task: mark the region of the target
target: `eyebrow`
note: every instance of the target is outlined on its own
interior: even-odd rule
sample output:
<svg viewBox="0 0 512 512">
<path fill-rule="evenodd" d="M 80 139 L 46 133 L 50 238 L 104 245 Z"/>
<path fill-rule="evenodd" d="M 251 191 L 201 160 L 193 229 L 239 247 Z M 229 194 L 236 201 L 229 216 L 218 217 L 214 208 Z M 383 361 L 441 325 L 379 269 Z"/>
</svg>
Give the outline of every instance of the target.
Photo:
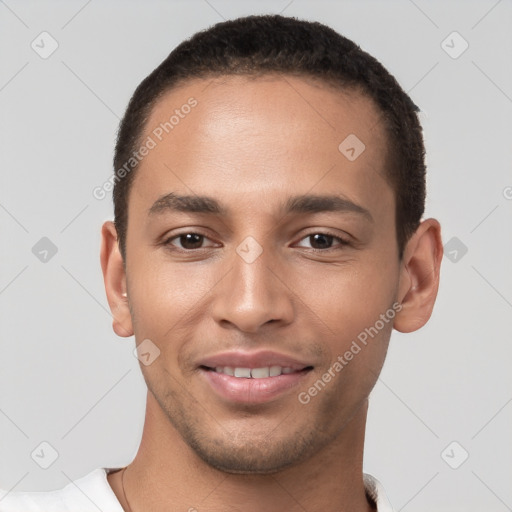
<svg viewBox="0 0 512 512">
<path fill-rule="evenodd" d="M 337 195 L 302 195 L 289 198 L 283 209 L 284 213 L 310 213 L 333 212 L 340 212 L 355 213 L 367 218 L 369 221 L 373 222 L 373 218 L 370 211 L 348 199 Z"/>
<path fill-rule="evenodd" d="M 171 192 L 158 198 L 148 211 L 148 215 L 151 216 L 169 211 L 196 213 L 205 213 L 225 216 L 229 213 L 225 207 L 221 206 L 219 202 L 213 198 L 207 196 L 187 195 L 179 195 Z"/>
<path fill-rule="evenodd" d="M 306 214 L 328 212 L 343 212 L 360 214 L 373 223 L 373 218 L 369 210 L 343 197 L 336 195 L 300 195 L 289 198 L 281 208 L 281 213 L 286 214 Z M 213 198 L 208 196 L 188 195 L 179 195 L 171 192 L 157 199 L 148 211 L 148 216 L 152 216 L 170 211 L 179 212 L 209 214 L 225 217 L 229 215 L 229 209 Z"/>
</svg>

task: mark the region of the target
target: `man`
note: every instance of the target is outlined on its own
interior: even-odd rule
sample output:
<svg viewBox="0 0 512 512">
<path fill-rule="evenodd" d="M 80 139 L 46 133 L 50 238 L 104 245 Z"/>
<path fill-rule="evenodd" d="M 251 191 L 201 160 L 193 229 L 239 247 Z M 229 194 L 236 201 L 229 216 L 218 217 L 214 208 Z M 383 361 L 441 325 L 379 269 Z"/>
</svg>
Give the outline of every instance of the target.
<svg viewBox="0 0 512 512">
<path fill-rule="evenodd" d="M 148 388 L 145 423 L 141 444 L 134 460 L 126 468 L 100 468 L 58 492 L 10 493 L 0 503 L 0 511 L 63 511 L 268 511 L 383 512 L 392 510 L 379 482 L 361 470 L 368 399 L 384 362 L 392 329 L 413 332 L 428 322 L 436 298 L 442 250 L 439 222 L 424 219 L 425 175 L 423 139 L 414 104 L 378 61 L 326 26 L 278 16 L 256 16 L 221 23 L 181 44 L 136 89 L 121 124 L 115 154 L 114 195 L 115 221 L 103 224 L 101 262 L 115 333 L 127 337 L 135 335 L 143 375 Z"/>
</svg>

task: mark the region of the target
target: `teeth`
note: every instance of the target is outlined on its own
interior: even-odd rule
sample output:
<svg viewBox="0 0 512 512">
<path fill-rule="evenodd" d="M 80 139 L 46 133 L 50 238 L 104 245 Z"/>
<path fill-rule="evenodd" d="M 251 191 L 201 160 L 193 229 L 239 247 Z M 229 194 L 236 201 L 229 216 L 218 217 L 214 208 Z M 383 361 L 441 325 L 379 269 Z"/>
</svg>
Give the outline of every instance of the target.
<svg viewBox="0 0 512 512">
<path fill-rule="evenodd" d="M 279 366 L 272 366 L 269 368 L 269 372 L 271 377 L 280 375 L 282 372 L 282 368 Z"/>
<path fill-rule="evenodd" d="M 250 378 L 251 376 L 251 372 L 250 368 L 235 368 L 234 371 L 234 376 L 237 377 L 241 377 Z"/>
<path fill-rule="evenodd" d="M 240 378 L 256 378 L 254 379 L 262 378 L 275 377 L 284 374 L 289 374 L 295 371 L 291 368 L 287 367 L 275 366 L 256 368 L 251 369 L 242 367 L 215 367 L 216 372 Z"/>
<path fill-rule="evenodd" d="M 254 378 L 264 378 L 269 377 L 269 373 L 270 373 L 269 367 L 265 367 L 261 368 L 255 368 L 251 370 L 251 377 Z"/>
</svg>

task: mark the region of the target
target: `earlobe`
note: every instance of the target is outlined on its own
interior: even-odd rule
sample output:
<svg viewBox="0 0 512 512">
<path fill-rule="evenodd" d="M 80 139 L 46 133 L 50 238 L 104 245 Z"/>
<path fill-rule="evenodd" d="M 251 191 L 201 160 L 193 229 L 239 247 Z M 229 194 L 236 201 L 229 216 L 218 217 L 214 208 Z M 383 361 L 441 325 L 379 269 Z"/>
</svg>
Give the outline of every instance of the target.
<svg viewBox="0 0 512 512">
<path fill-rule="evenodd" d="M 407 243 L 402 261 L 400 279 L 398 290 L 398 300 L 402 305 L 402 310 L 395 316 L 394 328 L 401 332 L 412 332 L 422 327 L 430 318 L 438 292 L 441 263 L 443 252 L 440 223 L 434 219 L 428 219 L 423 221 Z"/>
<path fill-rule="evenodd" d="M 119 250 L 116 229 L 113 221 L 107 221 L 102 225 L 101 238 L 101 247 L 100 258 L 107 298 L 113 318 L 113 330 L 118 336 L 125 337 L 133 336 L 133 329 L 126 289 L 126 275 L 122 256 Z"/>
</svg>

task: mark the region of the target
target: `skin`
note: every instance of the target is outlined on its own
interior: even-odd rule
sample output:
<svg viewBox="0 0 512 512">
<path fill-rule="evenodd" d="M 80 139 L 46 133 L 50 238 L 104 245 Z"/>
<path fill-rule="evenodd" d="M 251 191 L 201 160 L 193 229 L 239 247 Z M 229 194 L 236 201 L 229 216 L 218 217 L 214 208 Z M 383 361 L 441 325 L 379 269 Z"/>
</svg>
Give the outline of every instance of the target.
<svg viewBox="0 0 512 512">
<path fill-rule="evenodd" d="M 242 510 L 246 512 L 316 510 L 358 512 L 373 510 L 363 491 L 362 465 L 368 398 L 384 362 L 392 328 L 408 333 L 424 326 L 431 314 L 438 288 L 442 246 L 439 223 L 433 219 L 424 220 L 407 243 L 402 261 L 398 256 L 394 213 L 395 195 L 384 174 L 388 142 L 373 101 L 357 92 L 343 92 L 311 79 L 270 75 L 253 79 L 234 77 L 188 81 L 159 99 L 147 124 L 145 136 L 193 96 L 199 103 L 140 163 L 129 197 L 126 266 L 120 254 L 113 222 L 103 224 L 101 259 L 107 296 L 112 311 L 114 331 L 120 336 L 135 336 L 138 344 L 148 337 L 161 351 L 152 364 L 140 367 L 148 387 L 145 423 L 139 451 L 123 477 L 131 511 Z M 197 363 L 202 357 L 233 349 L 248 350 L 269 349 L 303 359 L 314 367 L 297 387 L 264 404 L 240 406 L 220 399 L 198 374 Z M 356 337 L 398 302 L 402 310 L 306 405 L 296 395 L 310 388 L 352 344 Z M 369 211 L 371 218 L 353 211 L 284 214 L 279 208 L 290 196 L 337 194 Z M 155 200 L 170 192 L 212 197 L 230 210 L 227 216 L 169 211 L 147 215 Z M 367 147 L 352 163 L 337 148 L 349 134 L 355 134 Z M 252 236 L 264 250 L 254 262 L 246 263 L 235 250 L 247 236 Z M 127 510 L 118 471 L 107 478 L 123 507 Z M 172 236 L 196 232 L 206 237 L 195 246 Z M 336 238 L 315 242 L 314 233 L 326 233 L 349 242 L 343 245 Z"/>
</svg>

